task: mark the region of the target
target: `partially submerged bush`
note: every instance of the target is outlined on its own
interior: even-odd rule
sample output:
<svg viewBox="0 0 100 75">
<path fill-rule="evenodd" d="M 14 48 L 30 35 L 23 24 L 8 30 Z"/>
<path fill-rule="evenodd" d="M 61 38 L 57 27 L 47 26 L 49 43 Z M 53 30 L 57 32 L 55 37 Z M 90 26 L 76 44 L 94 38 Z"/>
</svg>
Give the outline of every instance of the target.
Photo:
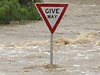
<svg viewBox="0 0 100 75">
<path fill-rule="evenodd" d="M 39 20 L 40 18 L 40 16 L 35 7 L 34 2 L 33 2 L 30 0 L 1 0 L 0 3 L 0 23 L 2 23 L 9 24 L 11 20 L 12 21 L 16 21 L 27 20 Z M 35 0 L 35 2 L 42 2 L 39 0 Z"/>
</svg>

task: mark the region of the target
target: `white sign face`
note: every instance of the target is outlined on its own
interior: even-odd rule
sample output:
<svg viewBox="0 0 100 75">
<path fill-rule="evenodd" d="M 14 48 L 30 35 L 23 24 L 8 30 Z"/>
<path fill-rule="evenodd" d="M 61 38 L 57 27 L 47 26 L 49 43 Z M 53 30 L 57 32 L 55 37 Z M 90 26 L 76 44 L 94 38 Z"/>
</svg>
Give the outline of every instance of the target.
<svg viewBox="0 0 100 75">
<path fill-rule="evenodd" d="M 49 22 L 52 28 L 54 27 L 54 26 L 61 14 L 63 9 L 65 8 L 63 7 L 41 7 L 41 8 Z"/>
<path fill-rule="evenodd" d="M 54 33 L 62 18 L 68 6 L 68 4 L 62 4 L 58 3 L 60 4 L 52 3 L 46 3 L 40 4 L 42 3 L 36 3 L 36 7 L 40 14 L 43 19 L 48 27 L 52 35 Z"/>
</svg>

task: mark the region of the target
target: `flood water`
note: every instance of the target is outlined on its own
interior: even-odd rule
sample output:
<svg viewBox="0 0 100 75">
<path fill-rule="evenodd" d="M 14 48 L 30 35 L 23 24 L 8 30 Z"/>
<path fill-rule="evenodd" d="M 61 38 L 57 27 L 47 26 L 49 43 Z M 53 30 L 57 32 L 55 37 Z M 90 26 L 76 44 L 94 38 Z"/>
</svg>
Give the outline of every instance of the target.
<svg viewBox="0 0 100 75">
<path fill-rule="evenodd" d="M 74 0 L 76 1 L 70 0 L 71 1 L 66 0 L 60 1 L 62 0 L 56 0 L 53 2 L 65 2 L 69 4 L 69 6 L 63 18 L 54 34 L 54 63 L 56 66 L 52 69 L 47 67 L 50 61 L 50 40 L 49 42 L 50 36 L 50 32 L 47 27 L 45 23 L 46 22 L 41 21 L 35 22 L 23 22 L 19 23 L 17 22 L 13 22 L 9 25 L 0 25 L 0 75 L 100 75 L 100 9 L 99 0 L 87 0 L 89 1 L 81 0 Z M 46 0 L 49 1 L 51 2 L 51 0 Z"/>
</svg>

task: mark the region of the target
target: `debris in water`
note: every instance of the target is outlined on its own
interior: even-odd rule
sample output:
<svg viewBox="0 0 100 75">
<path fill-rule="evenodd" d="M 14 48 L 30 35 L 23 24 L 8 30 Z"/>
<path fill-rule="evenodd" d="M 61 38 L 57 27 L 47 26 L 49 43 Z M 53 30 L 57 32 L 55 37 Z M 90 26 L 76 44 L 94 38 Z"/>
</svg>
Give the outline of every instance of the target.
<svg viewBox="0 0 100 75">
<path fill-rule="evenodd" d="M 64 37 L 60 37 L 62 38 L 58 38 L 53 41 L 56 43 L 64 43 L 66 45 L 67 44 L 71 44 L 73 40 L 71 39 L 66 38 Z"/>
<path fill-rule="evenodd" d="M 49 42 L 47 41 L 26 41 L 24 42 L 13 42 L 5 44 L 6 47 L 20 47 L 27 46 L 31 46 L 41 44 L 47 44 Z"/>
<path fill-rule="evenodd" d="M 58 38 L 54 39 L 54 43 L 57 44 L 65 44 L 63 45 L 72 44 L 93 44 L 100 45 L 100 41 L 97 40 L 100 40 L 100 33 L 94 32 L 84 32 L 86 33 L 82 33 L 75 39 L 74 39 L 63 37 Z M 5 46 L 8 47 L 13 47 L 11 48 L 19 47 L 32 46 L 34 46 L 42 44 L 42 45 L 45 44 L 49 44 L 50 42 L 50 40 L 45 40 L 47 41 L 29 41 L 19 42 L 15 42 L 7 43 L 3 45 L 4 44 L 0 44 L 1 47 Z"/>
<path fill-rule="evenodd" d="M 80 38 L 76 40 L 72 43 L 77 44 L 86 44 L 90 43 L 89 39 L 85 38 Z"/>
<path fill-rule="evenodd" d="M 97 67 L 93 67 L 93 69 L 100 69 L 100 66 L 95 66 Z"/>
<path fill-rule="evenodd" d="M 76 39 L 69 39 L 65 37 L 58 38 L 53 41 L 56 43 L 60 43 L 58 44 L 63 43 L 66 45 L 67 44 L 88 44 L 92 43 L 93 44 L 97 44 L 97 40 L 99 40 L 100 38 L 100 34 L 95 32 L 87 32 L 82 34 Z M 98 45 L 100 44 L 99 42 Z"/>
<path fill-rule="evenodd" d="M 97 45 L 100 45 L 100 42 L 97 42 Z"/>
<path fill-rule="evenodd" d="M 100 69 L 100 66 L 97 66 L 98 69 Z"/>
<path fill-rule="evenodd" d="M 33 70 L 38 67 L 36 66 L 27 66 L 29 67 L 25 67 L 23 68 L 24 72 L 28 72 Z"/>
<path fill-rule="evenodd" d="M 54 64 L 48 64 L 44 67 L 47 69 L 52 69 L 63 68 L 61 66 Z"/>
<path fill-rule="evenodd" d="M 96 32 L 86 32 L 82 34 L 81 37 L 89 38 L 93 38 L 100 37 L 100 34 Z"/>
<path fill-rule="evenodd" d="M 24 57 L 29 60 L 40 59 L 44 57 L 40 56 L 30 54 L 30 55 Z"/>
</svg>

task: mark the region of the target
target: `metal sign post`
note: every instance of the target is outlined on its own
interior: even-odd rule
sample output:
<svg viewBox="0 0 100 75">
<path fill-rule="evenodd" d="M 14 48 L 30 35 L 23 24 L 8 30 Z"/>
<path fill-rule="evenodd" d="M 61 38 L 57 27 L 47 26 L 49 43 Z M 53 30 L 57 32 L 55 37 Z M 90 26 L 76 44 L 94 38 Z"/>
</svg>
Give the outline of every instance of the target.
<svg viewBox="0 0 100 75">
<path fill-rule="evenodd" d="M 53 65 L 53 34 L 51 34 L 50 37 L 50 65 Z"/>
</svg>

